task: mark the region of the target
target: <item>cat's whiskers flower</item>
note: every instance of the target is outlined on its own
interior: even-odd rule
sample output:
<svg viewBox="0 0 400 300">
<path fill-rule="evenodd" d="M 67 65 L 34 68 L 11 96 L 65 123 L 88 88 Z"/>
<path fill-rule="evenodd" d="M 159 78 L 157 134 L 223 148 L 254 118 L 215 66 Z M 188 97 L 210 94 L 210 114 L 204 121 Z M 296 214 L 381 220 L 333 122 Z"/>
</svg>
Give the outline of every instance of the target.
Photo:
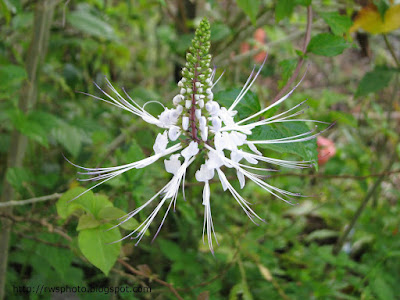
<svg viewBox="0 0 400 300">
<path fill-rule="evenodd" d="M 165 130 L 157 135 L 153 146 L 154 154 L 147 158 L 121 166 L 100 168 L 89 168 L 70 163 L 82 170 L 78 174 L 91 176 L 80 181 L 101 181 L 86 191 L 88 191 L 130 170 L 144 168 L 164 158 L 165 171 L 172 174 L 171 180 L 151 198 L 139 207 L 120 219 L 119 223 L 111 228 L 115 228 L 126 222 L 160 198 L 158 203 L 148 217 L 133 231 L 121 239 L 136 238 L 139 243 L 162 207 L 168 204 L 165 213 L 153 239 L 158 235 L 170 210 L 176 206 L 180 185 L 185 200 L 184 185 L 187 170 L 194 161 L 203 162 L 195 174 L 196 181 L 204 183 L 201 203 L 204 207 L 203 238 L 204 244 L 206 237 L 210 251 L 214 253 L 213 240 L 217 241 L 211 210 L 210 182 L 214 177 L 218 178 L 224 191 L 228 190 L 236 201 L 253 223 L 266 222 L 251 207 L 251 203 L 243 198 L 226 177 L 225 170 L 230 169 L 235 171 L 242 190 L 247 180 L 251 180 L 258 186 L 272 195 L 290 204 L 295 202 L 294 197 L 304 197 L 300 194 L 291 192 L 273 186 L 264 181 L 269 173 L 279 171 L 268 167 L 256 167 L 259 162 L 280 167 L 301 169 L 313 167 L 313 161 L 290 161 L 267 157 L 257 149 L 256 145 L 296 143 L 313 139 L 322 132 L 317 132 L 317 127 L 306 132 L 286 137 L 264 140 L 252 139 L 252 129 L 276 123 L 299 122 L 326 123 L 297 117 L 304 112 L 304 101 L 285 111 L 262 120 L 263 114 L 285 101 L 299 85 L 301 81 L 289 92 L 276 102 L 241 120 L 234 120 L 238 112 L 235 109 L 255 82 L 265 64 L 265 60 L 257 71 L 255 66 L 230 108 L 221 107 L 211 90 L 222 77 L 222 75 L 214 82 L 216 70 L 210 68 L 211 57 L 208 53 L 210 45 L 210 24 L 204 19 L 196 31 L 194 40 L 187 54 L 187 62 L 182 71 L 182 79 L 178 82 L 179 92 L 172 100 L 174 108 L 170 109 L 165 107 L 163 112 L 156 118 L 145 110 L 146 104 L 141 106 L 124 91 L 128 98 L 127 100 L 106 80 L 107 88 L 114 93 L 115 98 L 95 84 L 108 100 L 95 96 L 94 98 L 111 104 L 138 116 L 148 123 Z"/>
</svg>

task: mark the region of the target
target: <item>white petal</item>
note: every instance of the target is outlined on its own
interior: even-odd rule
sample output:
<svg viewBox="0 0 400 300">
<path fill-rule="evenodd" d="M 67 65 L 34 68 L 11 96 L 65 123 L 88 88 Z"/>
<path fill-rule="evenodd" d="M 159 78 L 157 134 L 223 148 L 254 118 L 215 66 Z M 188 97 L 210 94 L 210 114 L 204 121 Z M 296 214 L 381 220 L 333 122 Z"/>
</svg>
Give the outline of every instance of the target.
<svg viewBox="0 0 400 300">
<path fill-rule="evenodd" d="M 192 141 L 191 142 L 186 148 L 182 150 L 181 155 L 186 159 L 184 160 L 188 160 L 192 157 L 196 155 L 199 151 L 198 144 L 196 142 Z"/>
<path fill-rule="evenodd" d="M 221 150 L 225 149 L 225 146 L 222 139 L 222 133 L 218 132 L 216 132 L 214 137 L 214 141 L 215 147 L 217 151 L 223 151 Z"/>
<path fill-rule="evenodd" d="M 240 185 L 241 189 L 243 189 L 245 185 L 245 178 L 243 173 L 239 171 L 237 171 L 237 175 Z"/>
<path fill-rule="evenodd" d="M 173 104 L 176 106 L 185 98 L 180 94 L 176 95 L 173 99 Z"/>
<path fill-rule="evenodd" d="M 201 129 L 201 137 L 203 141 L 207 141 L 208 137 L 208 127 L 205 127 Z"/>
<path fill-rule="evenodd" d="M 217 153 L 212 151 L 211 151 L 209 152 L 208 153 L 208 159 L 206 163 L 209 169 L 215 169 L 219 168 L 224 165 L 224 163 Z M 223 155 L 223 154 L 224 153 L 220 154 Z"/>
<path fill-rule="evenodd" d="M 176 175 L 176 174 L 178 170 L 181 166 L 181 163 L 179 159 L 180 155 L 181 154 L 174 154 L 173 156 L 172 154 L 169 160 L 164 160 L 165 168 L 165 170 L 169 173 Z"/>
<path fill-rule="evenodd" d="M 252 151 L 257 154 L 261 156 L 262 156 L 262 154 L 256 147 L 253 143 L 249 143 L 249 141 L 247 144 Z"/>
<path fill-rule="evenodd" d="M 163 134 L 158 134 L 154 145 L 153 148 L 156 154 L 158 154 L 162 152 L 166 149 L 168 142 L 168 132 L 166 131 L 165 130 Z"/>
<path fill-rule="evenodd" d="M 201 109 L 197 109 L 196 108 L 195 113 L 196 118 L 200 120 L 201 116 Z"/>
<path fill-rule="evenodd" d="M 206 127 L 206 125 L 207 121 L 205 117 L 204 116 L 200 116 L 202 117 L 199 119 L 200 130 L 203 130 L 201 129 Z"/>
<path fill-rule="evenodd" d="M 236 146 L 239 146 L 243 145 L 247 138 L 247 135 L 244 134 L 239 132 L 231 132 L 230 135 L 231 139 Z"/>
<path fill-rule="evenodd" d="M 209 167 L 206 160 L 206 163 L 201 165 L 200 169 L 195 173 L 196 180 L 199 182 L 206 182 L 210 180 L 214 177 L 214 168 L 209 168 Z"/>
<path fill-rule="evenodd" d="M 212 129 L 213 131 L 217 132 L 221 129 L 222 125 L 222 122 L 220 118 L 216 116 L 212 117 L 212 126 L 213 124 Z"/>
<path fill-rule="evenodd" d="M 231 154 L 231 160 L 237 163 L 237 162 L 241 162 L 240 161 L 243 157 L 243 156 L 242 152 L 234 151 L 232 151 Z"/>
<path fill-rule="evenodd" d="M 229 184 L 226 177 L 223 172 L 220 172 L 220 169 L 217 169 L 219 178 L 223 189 L 225 192 L 228 188 L 228 186 Z"/>
<path fill-rule="evenodd" d="M 189 126 L 189 117 L 184 116 L 183 118 L 182 116 L 182 126 L 183 130 L 188 130 Z"/>
<path fill-rule="evenodd" d="M 171 141 L 174 141 L 178 139 L 180 135 L 181 131 L 179 127 L 175 126 L 171 126 L 168 132 L 168 136 Z"/>
</svg>

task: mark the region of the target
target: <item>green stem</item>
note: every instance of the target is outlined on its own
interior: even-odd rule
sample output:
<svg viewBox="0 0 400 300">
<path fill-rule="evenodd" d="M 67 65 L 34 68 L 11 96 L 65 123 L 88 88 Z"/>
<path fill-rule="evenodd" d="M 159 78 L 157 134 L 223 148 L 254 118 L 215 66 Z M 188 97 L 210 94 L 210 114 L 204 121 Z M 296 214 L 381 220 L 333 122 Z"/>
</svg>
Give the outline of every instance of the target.
<svg viewBox="0 0 400 300">
<path fill-rule="evenodd" d="M 40 65 L 45 56 L 55 4 L 56 5 L 59 0 L 45 0 L 40 2 L 36 5 L 31 44 L 27 54 L 26 67 L 28 78 L 21 91 L 19 102 L 19 108 L 22 112 L 27 113 L 35 106 L 37 93 L 37 78 Z M 1 218 L 0 247 L 0 300 L 4 299 L 5 295 L 6 272 L 7 268 L 9 240 L 12 227 L 12 221 L 7 218 Z M 22 167 L 27 147 L 27 137 L 14 130 L 12 134 L 7 164 L 7 168 L 18 167 Z M 15 191 L 5 178 L 3 184 L 3 194 L 1 198 L 1 202 L 7 202 L 14 199 Z M 2 215 L 12 215 L 12 207 L 8 206 L 0 209 Z"/>
<path fill-rule="evenodd" d="M 396 55 L 393 48 L 388 39 L 386 34 L 383 34 L 384 40 L 386 45 L 388 49 L 391 54 L 391 55 L 395 62 L 397 67 L 400 68 L 400 63 L 397 57 L 396 56 Z"/>
<path fill-rule="evenodd" d="M 342 235 L 339 239 L 337 243 L 334 247 L 332 252 L 335 256 L 339 253 L 348 237 L 351 231 L 354 227 L 359 218 L 366 207 L 369 201 L 372 197 L 377 189 L 378 188 L 385 177 L 386 173 L 389 172 L 392 166 L 396 159 L 397 155 L 396 151 L 395 149 L 389 162 L 381 176 L 377 179 L 372 187 L 360 205 L 355 214 L 349 225 L 347 227 Z"/>
</svg>

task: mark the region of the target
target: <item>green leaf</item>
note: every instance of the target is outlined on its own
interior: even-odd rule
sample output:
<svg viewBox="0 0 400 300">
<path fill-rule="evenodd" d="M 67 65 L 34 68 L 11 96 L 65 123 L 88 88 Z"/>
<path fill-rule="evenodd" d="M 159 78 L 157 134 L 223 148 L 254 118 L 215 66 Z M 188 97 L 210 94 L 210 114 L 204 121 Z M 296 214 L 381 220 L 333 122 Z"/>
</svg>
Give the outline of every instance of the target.
<svg viewBox="0 0 400 300">
<path fill-rule="evenodd" d="M 335 35 L 342 35 L 348 31 L 352 24 L 352 22 L 350 18 L 346 15 L 342 15 L 337 12 L 321 12 L 320 14 L 321 16 L 324 20 L 330 27 L 332 31 Z"/>
<path fill-rule="evenodd" d="M 126 152 L 118 151 L 115 153 L 119 163 L 124 164 L 128 161 L 138 161 L 142 159 L 146 158 L 141 148 L 134 139 L 132 143 L 129 148 Z M 126 180 L 130 183 L 132 183 L 141 180 L 143 177 L 143 173 L 146 171 L 142 168 L 140 169 L 134 169 L 127 172 L 123 175 Z"/>
<path fill-rule="evenodd" d="M 345 49 L 351 47 L 344 38 L 327 33 L 322 33 L 313 37 L 310 42 L 308 46 L 307 51 L 314 54 L 319 55 L 331 57 L 331 56 L 335 56 L 342 53 Z"/>
<path fill-rule="evenodd" d="M 100 224 L 101 223 L 97 220 L 95 218 L 92 214 L 83 214 L 79 219 L 78 225 L 77 227 L 77 231 L 80 231 L 86 229 L 95 228 L 99 226 Z"/>
<path fill-rule="evenodd" d="M 237 0 L 237 4 L 244 12 L 250 19 L 254 26 L 256 24 L 256 20 L 257 14 L 259 11 L 259 9 L 261 2 L 260 0 Z"/>
<path fill-rule="evenodd" d="M 18 110 L 13 110 L 8 113 L 12 123 L 17 130 L 22 134 L 34 141 L 37 142 L 43 146 L 48 147 L 48 139 L 47 137 L 50 129 L 46 127 L 46 123 L 42 122 L 42 120 L 36 118 L 34 114 L 25 115 L 22 111 Z"/>
<path fill-rule="evenodd" d="M 111 228 L 111 225 L 104 224 L 96 228 L 88 229 L 83 230 L 79 232 L 78 241 L 79 247 L 83 254 L 92 264 L 98 268 L 107 276 L 109 272 L 115 263 L 119 255 L 121 246 L 121 242 L 110 244 L 111 243 L 121 239 L 121 235 L 118 229 L 107 230 Z"/>
<path fill-rule="evenodd" d="M 307 6 L 311 5 L 312 0 L 295 0 L 295 3 L 296 5 Z"/>
<path fill-rule="evenodd" d="M 393 293 L 392 291 L 392 287 L 386 282 L 382 273 L 384 272 L 381 272 L 381 274 L 377 274 L 373 280 L 372 283 L 372 290 L 379 300 L 393 300 L 397 298 Z"/>
<path fill-rule="evenodd" d="M 71 202 L 70 201 L 82 193 L 86 191 L 86 189 L 82 187 L 77 187 L 72 189 L 71 189 L 64 193 L 57 202 L 56 206 L 58 215 L 64 219 L 71 215 L 73 213 L 78 210 L 84 210 L 84 206 L 80 203 L 82 202 L 89 203 L 95 200 L 93 192 L 89 191 L 82 195 L 78 198 Z"/>
<path fill-rule="evenodd" d="M 293 9 L 295 5 L 295 1 L 293 0 L 278 0 L 275 7 L 275 16 L 276 22 L 278 22 L 286 17 L 290 17 L 293 11 Z"/>
<path fill-rule="evenodd" d="M 92 191 L 87 191 L 85 188 L 80 187 L 76 187 L 64 193 L 62 197 L 58 200 L 57 205 L 57 212 L 62 218 L 66 218 L 74 212 L 78 210 L 82 210 L 92 215 L 97 218 L 99 213 L 104 207 L 108 207 L 113 206 L 106 196 L 102 195 L 94 195 Z M 81 194 L 82 195 L 71 202 L 68 202 Z M 86 191 L 88 192 L 82 194 L 82 193 Z"/>
<path fill-rule="evenodd" d="M 390 6 L 389 1 L 385 0 L 373 0 L 373 2 L 377 8 L 378 11 L 383 22 L 387 10 L 388 10 Z"/>
<path fill-rule="evenodd" d="M 290 77 L 295 69 L 297 65 L 298 60 L 296 59 L 287 59 L 280 62 L 279 65 L 282 69 L 282 82 L 280 82 L 280 86 L 283 86 L 287 81 Z"/>
<path fill-rule="evenodd" d="M 261 108 L 259 101 L 256 94 L 251 91 L 248 91 L 235 108 L 238 112 L 239 119 L 242 119 L 251 115 L 258 112 Z M 232 104 L 235 100 L 238 95 L 242 89 L 234 88 L 223 91 L 217 92 L 215 95 L 215 100 L 223 106 L 228 109 Z"/>
<path fill-rule="evenodd" d="M 113 40 L 117 38 L 113 29 L 110 25 L 89 12 L 84 10 L 78 10 L 67 14 L 67 19 L 70 24 L 78 30 L 89 35 L 104 39 Z"/>
<path fill-rule="evenodd" d="M 54 127 L 51 133 L 57 141 L 59 143 L 74 157 L 78 156 L 82 146 L 84 140 L 84 136 L 81 129 L 70 125 L 64 122 L 57 127 L 55 129 Z"/>
<path fill-rule="evenodd" d="M 34 180 L 32 173 L 28 170 L 24 168 L 20 168 L 14 167 L 12 168 L 8 168 L 6 174 L 6 178 L 7 180 L 14 188 L 15 189 L 20 192 L 24 190 L 25 184 Z"/>
<path fill-rule="evenodd" d="M 366 73 L 360 82 L 355 95 L 357 97 L 366 95 L 370 93 L 374 93 L 379 91 L 388 86 L 392 78 L 395 73 L 395 70 L 388 68 L 384 66 L 377 66 L 373 71 Z"/>
<path fill-rule="evenodd" d="M 127 213 L 120 209 L 115 207 L 105 207 L 99 211 L 98 217 L 100 220 L 104 220 L 108 222 L 112 222 L 114 225 L 118 224 L 124 220 L 126 219 L 122 218 L 124 219 L 118 219 L 127 215 Z M 137 228 L 139 224 L 134 218 L 130 218 L 129 220 L 119 225 L 123 228 L 127 230 L 133 230 Z"/>
<path fill-rule="evenodd" d="M 47 261 L 54 269 L 58 273 L 62 279 L 67 280 L 71 280 L 67 277 L 71 269 L 71 264 L 74 256 L 73 252 L 68 249 L 58 248 L 41 243 L 36 243 L 36 252 L 42 259 Z M 66 244 L 60 237 L 60 236 L 48 233 L 42 233 L 37 237 L 50 243 L 55 243 Z"/>
<path fill-rule="evenodd" d="M 5 16 L 6 24 L 10 24 L 9 23 L 11 19 L 11 13 L 9 9 L 8 10 L 7 2 L 4 1 L 6 0 L 0 0 L 0 9 L 1 15 Z"/>
<path fill-rule="evenodd" d="M 162 253 L 169 259 L 173 261 L 179 261 L 183 254 L 182 251 L 179 246 L 175 243 L 168 240 L 164 240 L 160 239 L 159 242 L 160 248 Z"/>
<path fill-rule="evenodd" d="M 0 91 L 5 91 L 14 87 L 19 84 L 25 79 L 27 78 L 27 74 L 24 68 L 20 66 L 16 65 L 8 64 L 9 65 L 4 65 L 0 66 L 0 80 L 1 84 L 0 87 Z"/>
<path fill-rule="evenodd" d="M 215 23 L 211 24 L 211 40 L 212 42 L 216 42 L 222 40 L 227 37 L 230 36 L 231 32 L 231 29 L 226 24 L 222 23 Z"/>
<path fill-rule="evenodd" d="M 49 131 L 58 124 L 59 120 L 56 116 L 44 112 L 38 111 L 32 111 L 27 115 L 20 111 L 16 109 L 8 112 L 9 117 L 15 128 L 21 133 L 26 136 L 30 139 L 37 142 L 43 146 L 48 147 L 48 139 Z"/>
<path fill-rule="evenodd" d="M 247 300 L 252 300 L 253 298 L 248 286 L 245 281 L 238 283 L 235 285 L 233 287 L 230 291 L 229 296 L 229 300 L 236 300 L 240 299 Z M 238 296 L 241 295 L 240 297 Z"/>
<path fill-rule="evenodd" d="M 106 207 L 112 207 L 113 205 L 108 199 L 108 197 L 104 195 L 96 195 L 95 194 L 94 199 L 90 199 L 84 198 L 81 200 L 77 199 L 79 203 L 83 206 L 86 211 L 92 214 L 98 219 L 99 219 L 99 215 L 100 211 Z"/>
<path fill-rule="evenodd" d="M 286 137 L 293 136 L 307 132 L 310 130 L 307 125 L 303 122 L 289 122 L 280 124 L 280 123 L 256 127 L 252 130 L 253 134 L 249 137 L 249 141 L 260 140 L 267 140 L 278 139 Z M 282 153 L 290 153 L 295 154 L 301 157 L 305 160 L 317 161 L 317 155 L 318 157 L 316 141 L 317 140 L 313 139 L 308 141 L 302 142 L 289 143 L 273 144 L 256 144 L 256 146 L 262 148 L 266 148 Z"/>
</svg>

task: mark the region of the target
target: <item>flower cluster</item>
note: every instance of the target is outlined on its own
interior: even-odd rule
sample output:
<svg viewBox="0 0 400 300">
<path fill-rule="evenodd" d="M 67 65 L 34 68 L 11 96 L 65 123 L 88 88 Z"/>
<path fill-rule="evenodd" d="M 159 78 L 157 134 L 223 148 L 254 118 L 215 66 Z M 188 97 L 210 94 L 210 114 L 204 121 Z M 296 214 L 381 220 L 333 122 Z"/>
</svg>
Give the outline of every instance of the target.
<svg viewBox="0 0 400 300">
<path fill-rule="evenodd" d="M 210 191 L 210 180 L 216 177 L 221 183 L 223 190 L 228 190 L 254 224 L 264 220 L 255 213 L 248 202 L 232 187 L 223 170 L 234 169 L 242 189 L 247 178 L 274 196 L 291 204 L 292 197 L 301 195 L 274 187 L 263 180 L 262 172 L 274 171 L 273 169 L 256 167 L 259 162 L 291 168 L 306 168 L 312 166 L 312 161 L 289 161 L 266 157 L 257 149 L 256 145 L 303 142 L 316 137 L 315 129 L 298 135 L 269 140 L 250 140 L 252 130 L 256 127 L 276 123 L 310 120 L 294 118 L 303 112 L 296 109 L 305 103 L 303 102 L 284 112 L 268 118 L 261 118 L 264 113 L 286 100 L 294 89 L 282 98 L 256 113 L 236 122 L 234 118 L 237 113 L 235 109 L 254 83 L 261 70 L 262 66 L 256 72 L 254 68 L 241 91 L 229 108 L 222 107 L 214 98 L 212 89 L 219 79 L 215 80 L 215 71 L 210 68 L 211 57 L 209 53 L 210 43 L 210 25 L 205 18 L 200 24 L 187 54 L 187 62 L 182 71 L 182 78 L 178 84 L 180 91 L 172 100 L 174 108 L 170 109 L 166 108 L 158 117 L 151 115 L 125 92 L 127 100 L 107 81 L 108 88 L 114 93 L 114 97 L 98 87 L 109 100 L 93 97 L 114 105 L 142 118 L 145 122 L 155 125 L 165 130 L 157 135 L 153 148 L 155 154 L 142 160 L 121 166 L 102 168 L 88 168 L 76 165 L 83 170 L 82 174 L 90 175 L 91 178 L 82 180 L 100 180 L 91 189 L 129 170 L 143 168 L 163 158 L 166 172 L 173 174 L 171 180 L 149 200 L 125 216 L 117 226 L 133 217 L 152 203 L 158 201 L 153 211 L 136 230 L 124 237 L 137 238 L 139 242 L 162 207 L 167 204 L 166 212 L 154 237 L 158 234 L 171 207 L 175 207 L 179 189 L 182 184 L 183 197 L 185 177 L 188 167 L 197 159 L 201 159 L 203 163 L 195 174 L 196 181 L 204 183 L 202 203 L 204 207 L 203 241 L 206 234 L 210 250 L 213 252 L 213 238 L 217 241 L 211 214 Z"/>
</svg>

